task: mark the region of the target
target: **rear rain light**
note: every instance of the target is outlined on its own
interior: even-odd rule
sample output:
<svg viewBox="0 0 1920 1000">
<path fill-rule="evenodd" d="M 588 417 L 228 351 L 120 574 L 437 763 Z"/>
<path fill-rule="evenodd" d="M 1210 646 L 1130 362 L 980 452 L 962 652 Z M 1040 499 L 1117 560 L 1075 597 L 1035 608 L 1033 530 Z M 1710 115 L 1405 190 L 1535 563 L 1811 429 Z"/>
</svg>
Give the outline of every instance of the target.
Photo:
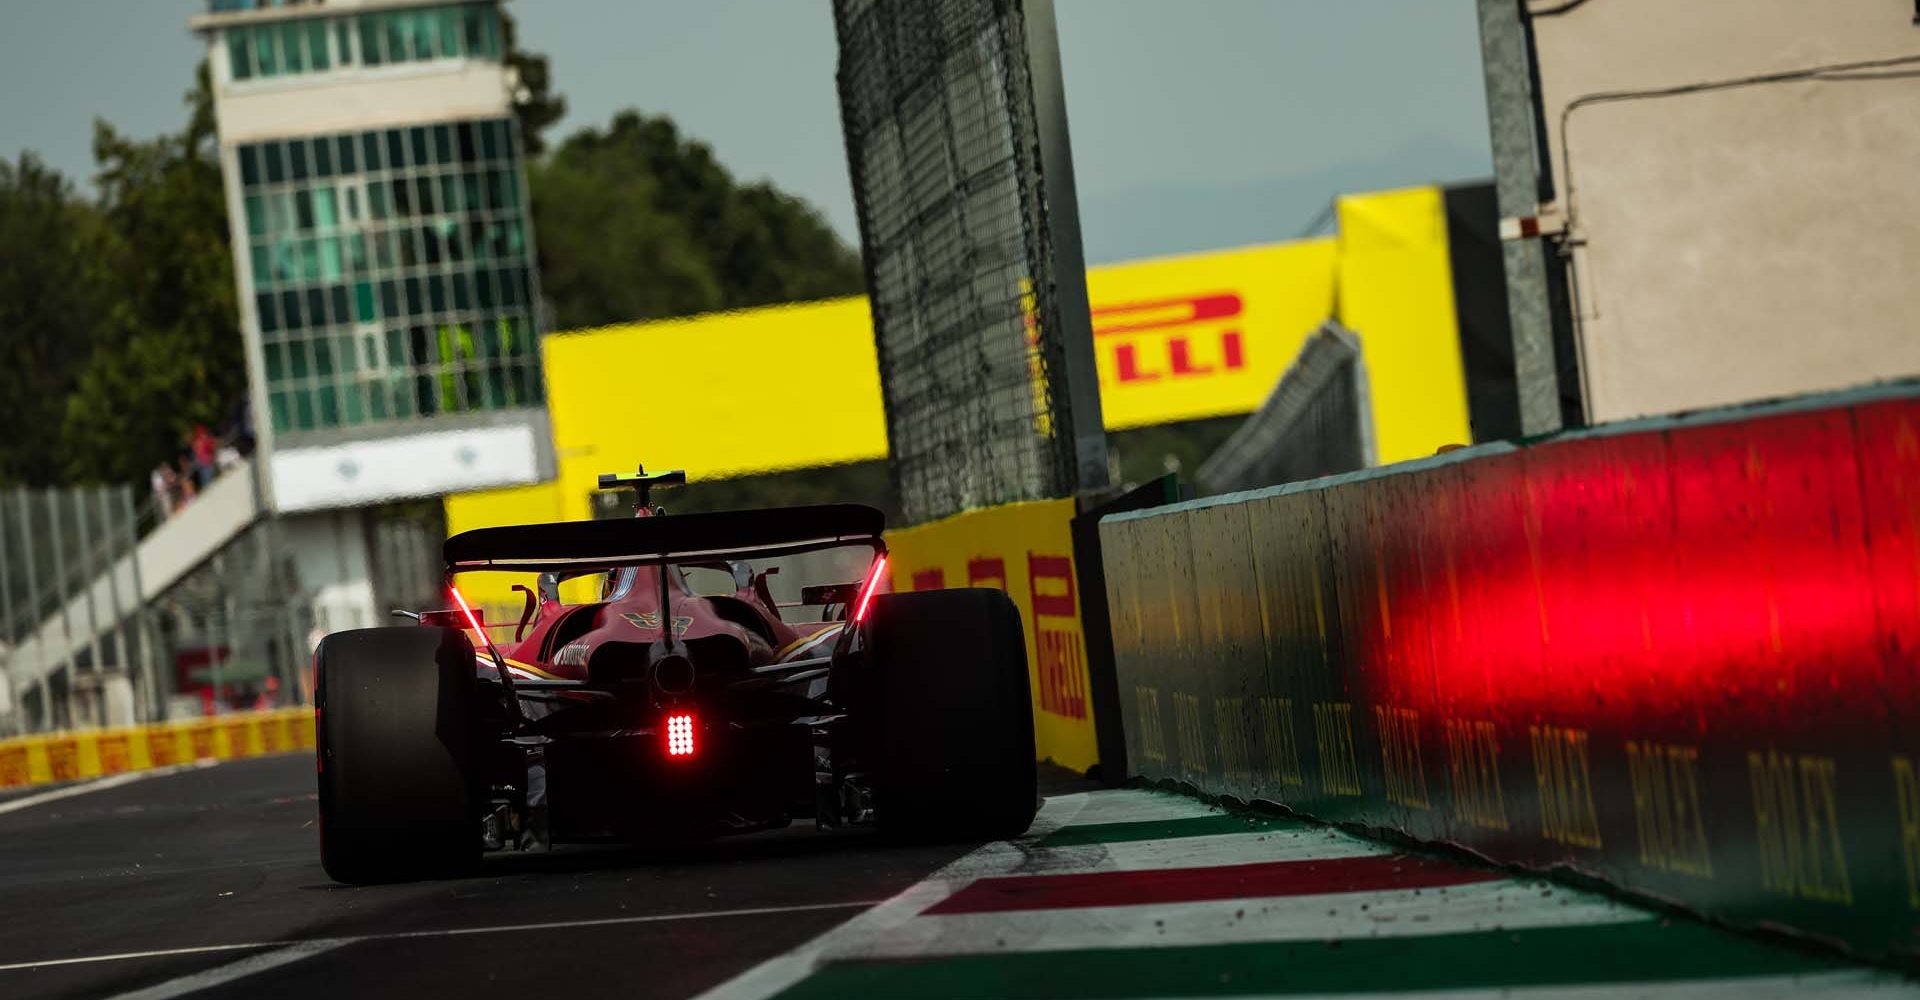
<svg viewBox="0 0 1920 1000">
<path fill-rule="evenodd" d="M 674 714 L 667 717 L 666 724 L 667 754 L 672 757 L 692 756 L 695 752 L 694 735 L 694 720 L 691 714 Z"/>
<path fill-rule="evenodd" d="M 873 565 L 859 597 L 853 620 L 857 624 L 864 622 L 871 601 L 883 577 L 887 563 L 887 555 L 880 554 Z"/>
</svg>

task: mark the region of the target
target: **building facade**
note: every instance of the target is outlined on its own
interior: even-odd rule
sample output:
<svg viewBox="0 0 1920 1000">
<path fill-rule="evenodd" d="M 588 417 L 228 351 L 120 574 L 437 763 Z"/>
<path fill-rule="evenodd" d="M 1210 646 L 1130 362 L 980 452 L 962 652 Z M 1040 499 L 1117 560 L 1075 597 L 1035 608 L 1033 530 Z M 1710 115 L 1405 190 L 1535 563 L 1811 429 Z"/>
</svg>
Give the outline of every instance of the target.
<svg viewBox="0 0 1920 1000">
<path fill-rule="evenodd" d="M 269 504 L 280 513 L 328 510 L 543 480 L 551 467 L 538 346 L 538 285 L 521 150 L 499 8 L 493 0 L 454 3 L 411 0 L 316 0 L 307 3 L 214 0 L 193 25 L 207 38 L 248 360 Z"/>
<path fill-rule="evenodd" d="M 1537 153 L 1546 178 L 1539 215 L 1570 267 L 1570 307 L 1589 421 L 1613 421 L 1821 391 L 1920 373 L 1920 339 L 1912 331 L 1920 293 L 1907 268 L 1920 246 L 1920 230 L 1907 223 L 1920 208 L 1911 170 L 1920 150 L 1920 95 L 1909 78 L 1919 64 L 1914 4 L 1905 0 L 1763 0 L 1675 4 L 1654 0 L 1611 0 L 1605 3 L 1527 4 L 1537 70 Z"/>
<path fill-rule="evenodd" d="M 553 463 L 540 350 L 539 284 L 507 39 L 499 0 L 213 0 L 191 23 L 207 42 L 257 442 L 254 468 L 260 501 L 312 635 L 381 623 L 388 606 L 425 598 L 381 584 L 434 569 L 435 537 L 413 554 L 392 552 L 395 524 L 420 510 L 399 505 L 459 491 L 531 484 L 552 478 Z"/>
</svg>

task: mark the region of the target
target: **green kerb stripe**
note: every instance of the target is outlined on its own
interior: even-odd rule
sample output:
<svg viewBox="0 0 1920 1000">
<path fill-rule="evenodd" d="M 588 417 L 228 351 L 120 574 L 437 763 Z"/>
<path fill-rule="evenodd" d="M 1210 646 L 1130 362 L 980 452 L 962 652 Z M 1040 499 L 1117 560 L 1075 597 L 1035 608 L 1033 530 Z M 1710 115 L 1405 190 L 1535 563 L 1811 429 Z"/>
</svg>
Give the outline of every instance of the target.
<svg viewBox="0 0 1920 1000">
<path fill-rule="evenodd" d="M 1650 920 L 1628 924 L 1317 942 L 1280 942 L 1189 947 L 1005 953 L 907 961 L 861 961 L 832 964 L 778 995 L 781 1000 L 825 1000 L 848 997 L 979 998 L 1113 998 L 1227 996 L 1254 994 L 1332 994 L 1668 981 L 1812 973 L 1847 967 L 1690 924 Z"/>
<path fill-rule="evenodd" d="M 1248 817 L 1219 814 L 1177 819 L 1069 826 L 1046 836 L 1038 843 L 1041 848 L 1180 838 L 1224 834 L 1306 829 L 1306 824 L 1292 820 Z"/>
</svg>

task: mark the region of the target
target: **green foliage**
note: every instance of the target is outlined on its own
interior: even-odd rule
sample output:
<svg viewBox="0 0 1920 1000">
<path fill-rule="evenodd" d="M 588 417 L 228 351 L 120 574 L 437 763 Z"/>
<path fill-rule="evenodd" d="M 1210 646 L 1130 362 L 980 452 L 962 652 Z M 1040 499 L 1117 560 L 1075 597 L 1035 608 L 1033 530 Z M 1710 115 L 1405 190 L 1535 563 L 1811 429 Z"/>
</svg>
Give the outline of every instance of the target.
<svg viewBox="0 0 1920 1000">
<path fill-rule="evenodd" d="M 1183 481 L 1191 483 L 1199 466 L 1232 435 L 1244 421 L 1244 417 L 1235 416 L 1156 425 L 1108 433 L 1109 448 L 1118 463 L 1118 482 L 1128 489 L 1171 472 L 1178 473 Z"/>
<path fill-rule="evenodd" d="M 0 425 L 12 430 L 0 438 L 0 482 L 37 484 L 58 481 L 63 471 L 57 446 L 67 398 L 91 352 L 101 311 L 90 254 L 100 238 L 98 213 L 74 198 L 68 181 L 25 152 L 16 164 L 0 161 Z"/>
<path fill-rule="evenodd" d="M 684 138 L 670 119 L 628 111 L 617 115 L 606 130 L 591 128 L 576 133 L 531 171 L 536 233 L 541 253 L 543 291 L 554 304 L 556 328 L 562 329 L 858 293 L 864 288 L 860 261 L 810 206 L 765 184 L 738 185 L 705 144 Z"/>
<path fill-rule="evenodd" d="M 100 286 L 107 291 L 94 350 L 67 402 L 63 430 L 66 478 L 74 480 L 142 481 L 149 469 L 178 449 L 196 422 L 219 427 L 247 392 L 215 131 L 203 66 L 200 87 L 188 96 L 191 117 L 184 131 L 147 141 L 130 140 L 102 121 L 96 123 L 94 146 L 99 172 L 101 236 L 93 256 Z"/>
<path fill-rule="evenodd" d="M 195 423 L 218 428 L 248 393 L 208 72 L 203 62 L 182 131 L 138 141 L 96 121 L 97 204 L 76 197 L 69 182 L 28 154 L 0 166 L 0 421 L 15 432 L 0 442 L 0 483 L 37 485 L 114 481 L 143 483 L 153 466 L 176 455 Z M 626 111 L 605 130 L 586 128 L 529 166 L 545 291 L 557 330 L 860 292 L 863 286 L 859 259 L 806 204 L 763 183 L 737 184 L 704 144 L 684 139 L 670 120 Z M 543 149 L 542 136 L 565 112 L 565 99 L 553 92 L 546 58 L 513 48 L 508 48 L 521 85 L 514 100 L 530 155 Z"/>
<path fill-rule="evenodd" d="M 528 52 L 517 44 L 517 28 L 513 17 L 502 8 L 501 19 L 506 62 L 517 78 L 518 88 L 514 96 L 514 108 L 521 128 L 526 155 L 532 157 L 545 152 L 545 132 L 566 113 L 566 99 L 552 90 L 549 62 L 545 55 Z"/>
</svg>

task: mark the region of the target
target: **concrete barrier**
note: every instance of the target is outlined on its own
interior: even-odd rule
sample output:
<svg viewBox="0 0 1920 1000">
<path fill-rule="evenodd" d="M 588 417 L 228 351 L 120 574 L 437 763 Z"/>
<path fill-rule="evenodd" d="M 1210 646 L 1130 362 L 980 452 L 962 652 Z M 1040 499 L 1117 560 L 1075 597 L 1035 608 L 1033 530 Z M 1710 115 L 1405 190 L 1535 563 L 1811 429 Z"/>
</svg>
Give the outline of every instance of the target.
<svg viewBox="0 0 1920 1000">
<path fill-rule="evenodd" d="M 1100 528 L 1130 771 L 1143 777 L 1183 781 L 1206 793 L 1279 803 L 1317 817 L 1369 825 L 1533 868 L 1564 867 L 1740 925 L 1782 927 L 1886 959 L 1920 956 L 1920 483 L 1920 385 L 1907 385 L 1609 428 L 1514 447 L 1494 445 L 1362 473 L 1105 518 Z"/>
<path fill-rule="evenodd" d="M 313 709 L 298 707 L 122 728 L 52 733 L 0 740 L 0 789 L 73 781 L 206 760 L 222 760 L 312 749 L 315 743 Z"/>
</svg>

